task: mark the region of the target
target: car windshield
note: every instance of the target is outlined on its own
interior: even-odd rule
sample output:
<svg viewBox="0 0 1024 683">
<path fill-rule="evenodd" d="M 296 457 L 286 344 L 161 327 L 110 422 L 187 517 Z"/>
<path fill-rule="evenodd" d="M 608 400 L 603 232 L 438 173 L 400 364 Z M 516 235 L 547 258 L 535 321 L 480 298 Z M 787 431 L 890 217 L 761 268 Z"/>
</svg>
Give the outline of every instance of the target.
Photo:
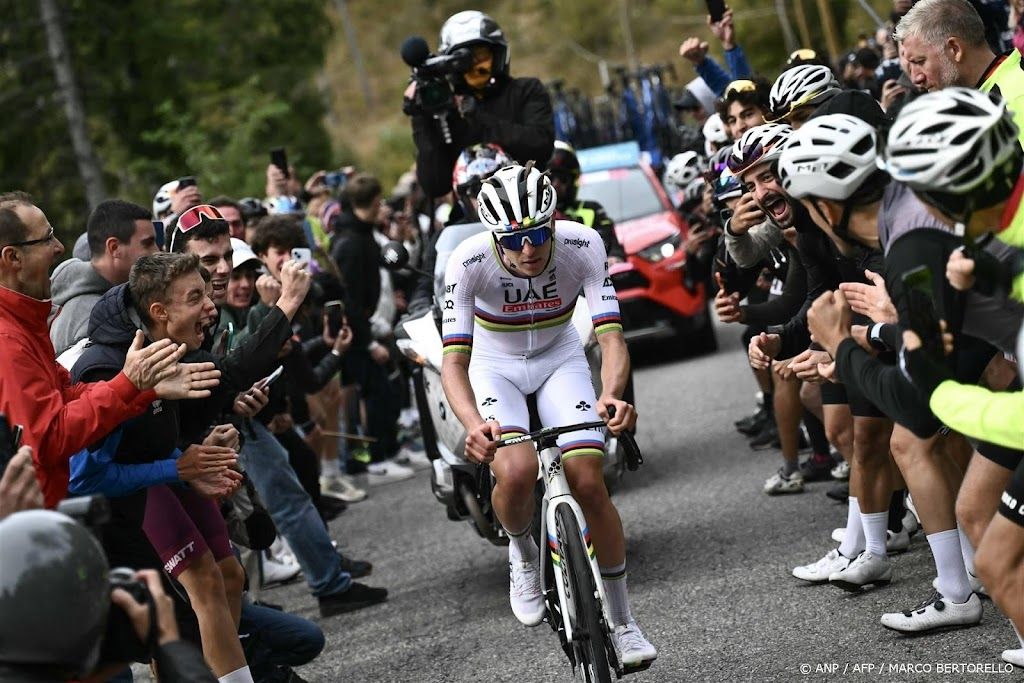
<svg viewBox="0 0 1024 683">
<path fill-rule="evenodd" d="M 599 202 L 614 222 L 619 223 L 657 213 L 665 210 L 658 195 L 647 177 L 640 168 L 630 168 L 586 173 L 582 175 L 579 197 Z"/>
</svg>

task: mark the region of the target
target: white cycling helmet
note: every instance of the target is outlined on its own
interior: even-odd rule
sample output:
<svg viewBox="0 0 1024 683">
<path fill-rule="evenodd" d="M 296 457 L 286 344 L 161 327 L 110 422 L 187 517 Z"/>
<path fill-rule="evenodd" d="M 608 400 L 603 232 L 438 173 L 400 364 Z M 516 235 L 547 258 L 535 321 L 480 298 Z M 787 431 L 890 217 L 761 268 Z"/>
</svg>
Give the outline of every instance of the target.
<svg viewBox="0 0 1024 683">
<path fill-rule="evenodd" d="M 806 64 L 785 70 L 773 84 L 769 98 L 770 121 L 780 121 L 789 115 L 796 108 L 807 105 L 818 105 L 840 92 L 841 88 L 831 69 L 824 65 Z"/>
<path fill-rule="evenodd" d="M 847 200 L 857 192 L 868 178 L 878 171 L 876 137 L 875 129 L 863 120 L 847 114 L 831 114 L 813 118 L 791 135 L 781 151 L 778 170 L 781 183 L 789 195 L 797 199 L 810 196 L 841 202 Z"/>
<path fill-rule="evenodd" d="M 923 95 L 904 107 L 890 129 L 884 154 L 884 167 L 893 178 L 918 190 L 956 194 L 963 194 L 971 191 L 990 177 L 995 169 L 1019 153 L 1018 132 L 1004 101 L 996 96 L 973 89 L 953 87 Z"/>
<path fill-rule="evenodd" d="M 701 176 L 706 169 L 704 161 L 697 152 L 687 151 L 676 155 L 671 159 L 667 166 L 664 177 L 664 184 L 673 186 L 680 191 L 686 188 L 692 181 Z"/>
<path fill-rule="evenodd" d="M 737 177 L 753 166 L 777 161 L 783 146 L 793 131 L 788 124 L 770 123 L 754 127 L 746 131 L 734 144 L 728 159 L 728 167 Z"/>
<path fill-rule="evenodd" d="M 172 180 L 161 186 L 154 197 L 152 205 L 152 209 L 154 220 L 161 220 L 167 216 L 171 211 L 172 201 L 173 194 L 178 190 L 179 180 Z"/>
<path fill-rule="evenodd" d="M 716 151 L 729 142 L 729 135 L 719 114 L 715 113 L 708 117 L 703 126 L 702 131 L 705 142 L 705 155 L 710 158 Z"/>
<path fill-rule="evenodd" d="M 703 199 L 706 182 L 703 176 L 698 176 L 688 183 L 685 188 L 683 194 L 683 204 L 686 205 L 700 201 Z"/>
<path fill-rule="evenodd" d="M 478 212 L 480 220 L 493 232 L 511 232 L 547 224 L 552 220 L 556 204 L 556 194 L 547 177 L 535 168 L 531 162 L 525 166 L 513 165 L 501 169 L 484 181 L 478 197 Z"/>
</svg>

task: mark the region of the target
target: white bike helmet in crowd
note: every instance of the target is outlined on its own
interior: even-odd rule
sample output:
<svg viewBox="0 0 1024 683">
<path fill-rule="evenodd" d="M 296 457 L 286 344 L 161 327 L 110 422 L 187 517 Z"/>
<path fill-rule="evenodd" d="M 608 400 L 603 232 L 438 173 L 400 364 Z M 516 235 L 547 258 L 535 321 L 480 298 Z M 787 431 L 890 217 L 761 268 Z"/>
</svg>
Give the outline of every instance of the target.
<svg viewBox="0 0 1024 683">
<path fill-rule="evenodd" d="M 705 155 L 710 158 L 717 151 L 723 146 L 729 142 L 729 135 L 719 114 L 715 113 L 708 117 L 703 126 L 702 131 L 705 142 Z"/>
<path fill-rule="evenodd" d="M 728 167 L 737 177 L 753 166 L 776 161 L 780 155 L 783 146 L 792 132 L 792 128 L 788 124 L 770 123 L 754 127 L 746 131 L 734 144 L 728 159 Z"/>
<path fill-rule="evenodd" d="M 810 64 L 805 64 L 784 71 L 773 84 L 769 98 L 769 109 L 773 121 L 779 121 L 793 112 L 796 108 L 807 105 L 818 105 L 840 92 L 841 88 L 832 71 L 826 66 Z"/>
<path fill-rule="evenodd" d="M 178 188 L 179 180 L 172 180 L 161 186 L 154 197 L 152 205 L 152 209 L 154 220 L 161 220 L 167 216 L 171 211 L 172 201 L 172 197 Z"/>
<path fill-rule="evenodd" d="M 440 32 L 438 49 L 440 54 L 447 55 L 456 49 L 482 43 L 489 45 L 494 53 L 493 69 L 495 75 L 508 75 L 510 60 L 510 52 L 507 40 L 502 30 L 490 15 L 474 10 L 466 10 L 451 16 L 443 25 Z"/>
<path fill-rule="evenodd" d="M 457 159 L 453 172 L 453 188 L 460 196 L 475 177 L 482 181 L 498 170 L 513 163 L 512 159 L 508 156 L 500 146 L 490 143 L 482 143 L 468 147 L 462 151 Z"/>
<path fill-rule="evenodd" d="M 703 176 L 698 176 L 687 184 L 683 192 L 683 205 L 688 205 L 696 203 L 703 200 L 706 182 Z"/>
<path fill-rule="evenodd" d="M 556 194 L 547 177 L 535 168 L 531 162 L 524 166 L 514 165 L 499 170 L 484 182 L 478 197 L 478 212 L 480 220 L 493 232 L 509 232 L 530 228 L 549 223 L 553 216 L 556 204 Z"/>
<path fill-rule="evenodd" d="M 972 89 L 953 87 L 923 95 L 904 107 L 890 129 L 884 156 L 884 167 L 893 178 L 919 190 L 958 194 L 968 193 L 989 178 L 993 170 L 1018 154 L 1017 129 L 1003 100 L 994 95 Z"/>
<path fill-rule="evenodd" d="M 678 190 L 683 190 L 694 180 L 702 175 L 706 168 L 704 161 L 697 152 L 687 151 L 676 155 L 671 159 L 667 166 L 664 178 L 665 184 L 673 186 Z"/>
<path fill-rule="evenodd" d="M 813 196 L 840 202 L 847 200 L 859 190 L 865 181 L 878 171 L 875 129 L 863 120 L 847 114 L 832 114 L 813 118 L 791 135 L 781 151 L 778 170 L 781 183 L 789 195 L 795 198 Z"/>
</svg>

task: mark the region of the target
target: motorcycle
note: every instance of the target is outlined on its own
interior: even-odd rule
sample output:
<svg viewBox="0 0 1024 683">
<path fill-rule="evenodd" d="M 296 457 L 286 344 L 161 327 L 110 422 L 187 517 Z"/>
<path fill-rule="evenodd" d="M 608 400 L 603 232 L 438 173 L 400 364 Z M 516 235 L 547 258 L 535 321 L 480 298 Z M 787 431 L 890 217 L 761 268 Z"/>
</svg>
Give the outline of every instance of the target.
<svg viewBox="0 0 1024 683">
<path fill-rule="evenodd" d="M 416 404 L 420 418 L 420 429 L 425 450 L 432 463 L 431 490 L 438 502 L 445 506 L 448 518 L 454 521 L 468 521 L 479 535 L 495 545 L 507 545 L 508 538 L 491 505 L 491 493 L 494 483 L 489 467 L 470 461 L 464 454 L 466 431 L 451 408 L 441 384 L 442 349 L 440 297 L 436 294 L 430 306 L 408 314 L 395 328 L 396 343 L 399 350 L 410 363 Z M 601 350 L 596 338 L 585 298 L 580 297 L 572 318 L 583 344 L 596 391 L 600 394 Z M 616 437 L 606 430 L 605 443 L 604 476 L 609 492 L 617 488 L 627 467 L 627 452 Z M 394 271 L 408 270 L 435 280 L 435 292 L 443 292 L 443 274 L 438 284 L 436 276 L 408 266 L 409 254 L 401 242 L 388 242 L 381 250 L 386 269 Z M 631 374 L 624 397 L 634 404 Z M 538 484 L 535 517 L 539 516 L 542 487 Z M 540 426 L 531 404 L 531 430 Z M 537 518 L 533 527 L 535 535 L 541 526 Z"/>
</svg>

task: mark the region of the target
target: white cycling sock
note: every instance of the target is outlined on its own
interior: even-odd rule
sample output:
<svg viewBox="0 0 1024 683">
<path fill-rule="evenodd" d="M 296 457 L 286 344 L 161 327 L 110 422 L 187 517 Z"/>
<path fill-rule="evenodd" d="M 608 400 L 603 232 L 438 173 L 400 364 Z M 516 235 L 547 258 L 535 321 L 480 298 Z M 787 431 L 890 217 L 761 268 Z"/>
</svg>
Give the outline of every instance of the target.
<svg viewBox="0 0 1024 683">
<path fill-rule="evenodd" d="M 865 547 L 866 551 L 878 557 L 887 557 L 886 545 L 888 521 L 888 511 L 876 513 L 860 513 L 861 521 L 865 538 Z"/>
<path fill-rule="evenodd" d="M 341 473 L 338 458 L 334 458 L 332 459 L 321 459 L 321 476 L 330 479 L 339 478 Z"/>
<path fill-rule="evenodd" d="M 509 556 L 510 562 L 535 562 L 539 554 L 539 550 L 530 533 L 532 527 L 532 523 L 519 533 L 514 533 L 505 528 L 510 540 L 509 547 Z"/>
<path fill-rule="evenodd" d="M 245 666 L 218 678 L 218 683 L 254 683 L 254 681 L 249 666 Z"/>
<path fill-rule="evenodd" d="M 966 570 L 973 576 L 976 576 L 975 565 L 975 550 L 967 535 L 958 523 L 957 528 L 961 549 L 962 555 Z"/>
<path fill-rule="evenodd" d="M 624 562 L 613 567 L 600 567 L 603 586 L 608 603 L 608 607 L 613 627 L 627 624 L 632 618 L 627 591 L 627 580 Z"/>
<path fill-rule="evenodd" d="M 839 547 L 839 552 L 846 558 L 852 559 L 865 549 L 865 542 L 864 531 L 861 518 L 858 499 L 850 496 L 849 501 L 848 517 L 843 541 Z"/>
<path fill-rule="evenodd" d="M 972 592 L 967 576 L 960 544 L 960 540 L 956 529 L 949 530 L 927 535 L 927 539 L 931 548 L 938 575 L 937 583 L 939 592 L 954 603 L 964 603 L 970 598 Z"/>
</svg>

